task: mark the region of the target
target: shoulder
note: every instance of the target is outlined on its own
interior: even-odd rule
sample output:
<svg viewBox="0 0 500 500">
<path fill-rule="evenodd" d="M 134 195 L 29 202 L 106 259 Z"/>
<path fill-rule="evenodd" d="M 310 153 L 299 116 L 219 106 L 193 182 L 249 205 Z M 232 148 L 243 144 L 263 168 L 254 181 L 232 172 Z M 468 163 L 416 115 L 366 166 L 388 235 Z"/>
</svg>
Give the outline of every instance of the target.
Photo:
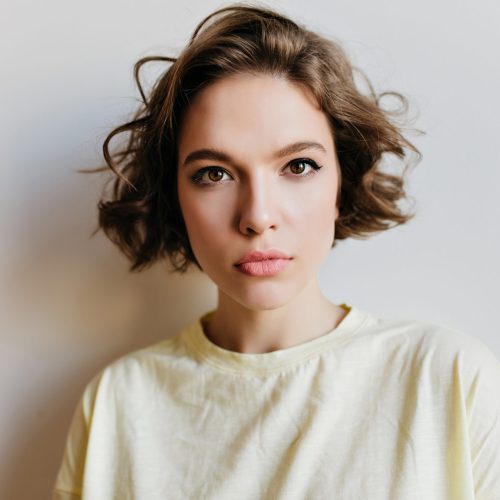
<svg viewBox="0 0 500 500">
<path fill-rule="evenodd" d="M 489 391 L 497 392 L 500 385 L 500 361 L 493 351 L 480 339 L 472 334 L 458 329 L 426 321 L 377 317 L 373 316 L 364 330 L 365 341 L 372 344 L 371 350 L 393 366 L 398 366 L 413 370 L 420 377 L 424 375 L 434 381 L 454 381 L 462 386 L 466 393 L 480 386 L 485 394 Z"/>
<path fill-rule="evenodd" d="M 400 347 L 405 346 L 412 349 L 417 354 L 426 355 L 449 356 L 454 357 L 465 354 L 471 362 L 486 361 L 495 364 L 499 362 L 492 350 L 480 339 L 471 333 L 439 324 L 426 321 L 404 318 L 388 318 L 371 315 L 370 321 L 365 329 L 365 333 L 373 338 L 374 342 L 390 344 Z"/>
<path fill-rule="evenodd" d="M 154 390 L 160 385 L 167 385 L 174 382 L 193 369 L 196 361 L 190 354 L 182 339 L 183 335 L 193 325 L 189 325 L 176 333 L 174 336 L 120 356 L 105 366 L 88 381 L 83 392 L 82 399 L 83 404 L 89 413 L 96 404 L 101 404 L 133 398 L 138 394 L 143 394 Z"/>
<path fill-rule="evenodd" d="M 399 369 L 406 373 L 411 371 L 416 376 L 425 375 L 434 380 L 449 380 L 453 376 L 457 376 L 463 384 L 471 386 L 477 377 L 500 384 L 500 362 L 495 354 L 482 340 L 470 333 L 432 322 L 405 318 L 396 318 L 384 317 L 364 312 L 366 318 L 361 329 L 351 339 L 352 345 L 365 355 L 361 357 L 372 366 L 377 365 L 381 369 Z"/>
</svg>

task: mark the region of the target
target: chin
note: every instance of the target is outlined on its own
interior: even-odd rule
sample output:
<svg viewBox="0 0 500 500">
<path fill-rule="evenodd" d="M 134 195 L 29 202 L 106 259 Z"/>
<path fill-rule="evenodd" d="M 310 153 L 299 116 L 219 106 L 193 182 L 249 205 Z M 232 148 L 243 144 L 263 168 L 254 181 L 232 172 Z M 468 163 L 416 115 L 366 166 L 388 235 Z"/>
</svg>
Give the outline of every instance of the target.
<svg viewBox="0 0 500 500">
<path fill-rule="evenodd" d="M 242 294 L 241 288 L 237 294 L 226 294 L 230 299 L 238 302 L 241 306 L 253 311 L 266 311 L 279 309 L 284 307 L 292 301 L 298 293 L 293 293 L 289 284 L 278 286 L 267 283 L 266 289 L 260 287 L 256 287 L 252 290 L 248 290 L 248 293 Z"/>
</svg>

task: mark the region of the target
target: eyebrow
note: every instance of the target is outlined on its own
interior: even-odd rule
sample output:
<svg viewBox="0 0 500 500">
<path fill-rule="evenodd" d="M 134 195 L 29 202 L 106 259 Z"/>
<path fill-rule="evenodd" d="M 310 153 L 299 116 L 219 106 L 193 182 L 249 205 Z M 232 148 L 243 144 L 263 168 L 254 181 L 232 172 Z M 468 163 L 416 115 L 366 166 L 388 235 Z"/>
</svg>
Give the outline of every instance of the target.
<svg viewBox="0 0 500 500">
<path fill-rule="evenodd" d="M 234 163 L 228 154 L 219 150 L 208 148 L 196 150 L 188 155 L 183 163 L 183 167 L 187 166 L 188 164 L 198 160 L 206 160 L 219 161 L 229 163 Z M 273 155 L 275 159 L 278 159 L 293 154 L 301 152 L 305 150 L 312 149 L 325 153 L 327 153 L 326 149 L 321 143 L 310 141 L 300 141 L 288 145 L 279 150 Z"/>
</svg>

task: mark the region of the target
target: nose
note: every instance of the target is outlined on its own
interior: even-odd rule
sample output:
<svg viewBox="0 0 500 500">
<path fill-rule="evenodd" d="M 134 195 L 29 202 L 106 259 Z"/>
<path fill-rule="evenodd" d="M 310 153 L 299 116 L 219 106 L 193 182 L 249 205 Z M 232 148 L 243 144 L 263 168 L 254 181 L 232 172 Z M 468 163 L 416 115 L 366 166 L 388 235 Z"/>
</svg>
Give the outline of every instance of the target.
<svg viewBox="0 0 500 500">
<path fill-rule="evenodd" d="M 263 175 L 250 179 L 243 187 L 240 195 L 239 224 L 239 229 L 242 234 L 262 234 L 268 229 L 277 229 L 278 225 L 278 216 L 276 208 L 276 191 L 273 187 L 270 182 L 266 183 Z"/>
</svg>

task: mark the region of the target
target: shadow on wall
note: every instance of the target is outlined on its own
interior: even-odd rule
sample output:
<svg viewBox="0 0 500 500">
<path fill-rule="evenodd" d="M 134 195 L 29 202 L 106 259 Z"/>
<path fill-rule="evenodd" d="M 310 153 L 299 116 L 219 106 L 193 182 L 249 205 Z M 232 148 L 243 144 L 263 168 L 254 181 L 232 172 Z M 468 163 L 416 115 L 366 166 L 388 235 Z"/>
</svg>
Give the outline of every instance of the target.
<svg viewBox="0 0 500 500">
<path fill-rule="evenodd" d="M 215 303 L 215 290 L 207 278 L 195 269 L 182 276 L 168 273 L 166 265 L 159 265 L 135 275 L 128 271 L 129 263 L 105 237 L 102 232 L 90 238 L 97 219 L 96 203 L 103 183 L 86 182 L 87 175 L 77 174 L 74 168 L 68 186 L 48 194 L 33 195 L 22 214 L 17 214 L 15 252 L 11 252 L 2 300 L 7 312 L 1 320 L 6 339 L 2 341 L 0 364 L 3 370 L 2 385 L 2 412 L 4 416 L 0 429 L 2 452 L 0 467 L 0 498 L 20 500 L 49 498 L 62 457 L 67 430 L 75 407 L 85 385 L 93 375 L 111 361 L 126 353 L 171 336 Z"/>
</svg>

